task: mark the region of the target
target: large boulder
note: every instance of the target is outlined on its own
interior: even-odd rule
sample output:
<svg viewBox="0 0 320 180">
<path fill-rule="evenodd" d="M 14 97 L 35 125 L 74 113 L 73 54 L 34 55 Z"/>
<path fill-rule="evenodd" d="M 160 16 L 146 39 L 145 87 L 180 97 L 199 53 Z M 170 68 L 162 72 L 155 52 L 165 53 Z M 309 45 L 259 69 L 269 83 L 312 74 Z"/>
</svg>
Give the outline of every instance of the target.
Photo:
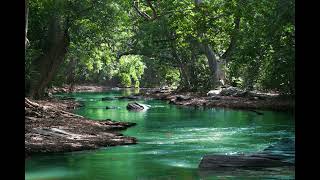
<svg viewBox="0 0 320 180">
<path fill-rule="evenodd" d="M 129 110 L 136 111 L 144 111 L 150 108 L 150 106 L 148 105 L 142 104 L 135 102 L 134 103 L 130 103 L 127 105 L 127 109 Z"/>
<path fill-rule="evenodd" d="M 257 153 L 245 155 L 207 155 L 203 157 L 199 165 L 199 168 L 205 170 L 212 170 L 216 171 L 223 170 L 246 169 L 254 169 L 274 167 L 287 166 L 294 166 L 295 162 L 295 144 L 294 139 L 283 139 L 278 142 L 273 144 L 262 151 Z"/>
<path fill-rule="evenodd" d="M 177 97 L 176 95 L 176 101 L 184 101 L 192 99 L 190 98 L 192 97 L 182 95 L 178 95 Z"/>
<path fill-rule="evenodd" d="M 262 153 L 259 154 L 274 156 L 277 156 L 277 158 L 285 161 L 288 162 L 294 163 L 295 161 L 295 140 L 292 138 L 284 138 L 268 147 L 264 149 Z"/>
<path fill-rule="evenodd" d="M 220 91 L 221 93 L 222 89 L 216 89 L 214 90 L 210 90 L 207 94 L 207 96 L 213 96 L 220 95 Z"/>
<path fill-rule="evenodd" d="M 220 93 L 219 94 L 219 95 L 224 96 L 229 96 L 242 97 L 246 96 L 248 93 L 249 92 L 240 89 L 236 87 L 230 87 L 222 89 Z"/>
<path fill-rule="evenodd" d="M 199 165 L 200 170 L 201 169 L 208 170 L 218 170 L 216 171 L 225 170 L 246 169 L 255 169 L 273 167 L 288 166 L 292 165 L 291 163 L 272 158 L 272 157 L 257 156 L 237 155 L 206 155 L 208 156 L 204 156 Z"/>
</svg>

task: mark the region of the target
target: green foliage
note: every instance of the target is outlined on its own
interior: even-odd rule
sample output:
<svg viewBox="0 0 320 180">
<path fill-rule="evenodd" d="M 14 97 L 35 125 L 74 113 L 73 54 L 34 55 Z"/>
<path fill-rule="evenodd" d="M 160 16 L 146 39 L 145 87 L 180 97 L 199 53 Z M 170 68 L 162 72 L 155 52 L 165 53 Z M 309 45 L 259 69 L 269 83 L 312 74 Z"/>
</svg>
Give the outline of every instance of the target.
<svg viewBox="0 0 320 180">
<path fill-rule="evenodd" d="M 243 13 L 242 27 L 239 38 L 239 44 L 237 47 L 231 63 L 229 63 L 231 77 L 242 77 L 244 80 L 244 87 L 248 87 L 253 86 L 257 88 L 266 90 L 270 89 L 279 91 L 283 93 L 289 93 L 294 94 L 295 84 L 294 76 L 295 68 L 295 51 L 294 34 L 295 30 L 294 25 L 294 1 L 275 1 L 262 2 L 261 3 L 253 2 L 246 5 L 255 9 Z"/>
<path fill-rule="evenodd" d="M 128 56 L 124 56 L 120 58 L 119 63 L 118 76 L 120 80 L 120 84 L 125 87 L 130 87 L 133 83 L 134 87 L 138 88 L 140 84 L 140 80 L 142 75 L 143 75 L 145 67 L 146 67 L 142 61 L 142 59 L 140 56 L 130 55 Z"/>
<path fill-rule="evenodd" d="M 196 6 L 193 1 L 152 1 L 158 17 L 151 21 L 143 19 L 132 6 L 131 1 L 108 1 L 100 0 L 96 1 L 52 0 L 35 0 L 28 3 L 30 8 L 28 38 L 30 42 L 30 46 L 27 50 L 25 65 L 26 65 L 26 87 L 30 86 L 32 80 L 37 78 L 38 73 L 34 69 L 36 59 L 42 55 L 50 44 L 47 40 L 49 23 L 52 16 L 59 16 L 61 21 L 69 27 L 70 44 L 68 48 L 68 53 L 56 76 L 50 85 L 60 85 L 64 83 L 81 83 L 85 82 L 102 83 L 127 87 L 147 87 L 174 86 L 184 90 L 207 91 L 213 87 L 212 78 L 207 59 L 196 42 L 209 44 L 216 56 L 221 58 L 229 47 L 232 38 L 236 39 L 236 43 L 226 65 L 227 81 L 230 85 L 246 88 L 253 88 L 265 90 L 275 90 L 285 93 L 295 94 L 295 21 L 294 0 L 276 0 L 263 1 L 247 0 L 203 0 L 202 4 Z M 152 11 L 144 1 L 139 1 L 139 9 L 151 15 Z M 240 17 L 240 26 L 238 32 L 234 30 L 236 17 Z M 75 66 L 71 65 L 74 60 Z"/>
<path fill-rule="evenodd" d="M 122 73 L 121 73 L 117 76 L 119 76 L 120 82 L 123 87 L 131 87 L 131 79 L 130 74 Z"/>
</svg>

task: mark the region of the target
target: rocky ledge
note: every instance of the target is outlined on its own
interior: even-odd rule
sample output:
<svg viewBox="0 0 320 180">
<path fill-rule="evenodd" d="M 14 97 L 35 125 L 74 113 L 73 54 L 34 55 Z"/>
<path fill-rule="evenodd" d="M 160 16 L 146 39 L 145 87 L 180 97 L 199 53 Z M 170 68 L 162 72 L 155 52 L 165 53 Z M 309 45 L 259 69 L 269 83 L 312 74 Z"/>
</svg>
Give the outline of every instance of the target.
<svg viewBox="0 0 320 180">
<path fill-rule="evenodd" d="M 117 122 L 109 119 L 98 121 L 90 120 L 67 111 L 64 109 L 74 109 L 78 104 L 72 101 L 60 101 L 56 100 L 44 101 L 31 101 L 25 97 L 25 152 L 27 156 L 33 153 L 52 152 L 62 152 L 95 149 L 100 147 L 121 145 L 132 144 L 136 144 L 136 139 L 132 137 L 123 136 L 119 131 L 135 125 L 135 123 L 125 122 Z"/>
<path fill-rule="evenodd" d="M 287 111 L 293 111 L 295 107 L 295 102 L 294 98 L 282 97 L 280 95 L 247 91 L 243 91 L 236 88 L 231 87 L 218 90 L 214 90 L 210 91 L 206 94 L 202 94 L 189 92 L 183 92 L 161 91 L 146 91 L 141 93 L 140 95 L 157 99 L 162 100 L 167 100 L 171 104 L 183 106 L 200 107 L 219 107 L 237 109 L 251 110 L 258 109 L 264 110 Z"/>
<path fill-rule="evenodd" d="M 252 154 L 242 155 L 207 155 L 203 157 L 199 165 L 200 170 L 204 170 L 219 171 L 243 169 L 257 169 L 266 168 L 281 167 L 285 166 L 289 167 L 295 165 L 295 143 L 293 139 L 284 139 L 268 147 L 261 152 L 256 153 Z"/>
</svg>

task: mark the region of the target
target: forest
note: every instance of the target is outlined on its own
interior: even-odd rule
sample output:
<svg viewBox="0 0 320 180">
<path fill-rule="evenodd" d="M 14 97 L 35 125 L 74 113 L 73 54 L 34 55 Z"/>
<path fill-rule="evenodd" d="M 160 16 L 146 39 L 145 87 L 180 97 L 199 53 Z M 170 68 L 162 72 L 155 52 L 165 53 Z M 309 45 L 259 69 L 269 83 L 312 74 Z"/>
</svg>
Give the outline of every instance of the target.
<svg viewBox="0 0 320 180">
<path fill-rule="evenodd" d="M 247 0 L 218 0 L 148 1 L 129 1 L 123 0 L 115 1 L 93 0 L 77 1 L 67 0 L 33 0 L 26 2 L 26 40 L 25 85 L 26 95 L 38 98 L 44 97 L 46 88 L 68 84 L 76 84 L 89 83 L 123 87 L 158 87 L 167 86 L 176 88 L 181 91 L 207 91 L 226 84 L 250 90 L 274 91 L 286 94 L 295 94 L 295 27 L 294 0 L 265 0 L 261 1 Z"/>
</svg>

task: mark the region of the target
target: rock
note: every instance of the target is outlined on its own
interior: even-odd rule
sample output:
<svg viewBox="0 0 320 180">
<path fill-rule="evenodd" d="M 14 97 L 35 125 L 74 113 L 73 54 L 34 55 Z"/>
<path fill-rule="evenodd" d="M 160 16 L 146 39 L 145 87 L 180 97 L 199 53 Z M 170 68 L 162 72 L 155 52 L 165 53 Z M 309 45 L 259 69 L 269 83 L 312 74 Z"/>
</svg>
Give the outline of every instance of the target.
<svg viewBox="0 0 320 180">
<path fill-rule="evenodd" d="M 268 147 L 262 151 L 254 154 L 246 155 L 210 155 L 204 156 L 199 165 L 199 169 L 212 170 L 223 170 L 246 169 L 254 169 L 274 167 L 287 166 L 294 166 L 295 162 L 295 144 L 294 139 L 283 139 L 278 142 Z"/>
<path fill-rule="evenodd" d="M 138 95 L 133 95 L 129 96 L 121 96 L 117 98 L 119 99 L 123 99 L 134 100 L 138 100 L 143 99 L 143 97 Z"/>
<path fill-rule="evenodd" d="M 222 89 L 219 95 L 224 96 L 230 96 L 243 97 L 247 95 L 248 93 L 248 91 L 244 91 L 238 88 L 234 87 L 230 87 Z"/>
<path fill-rule="evenodd" d="M 249 100 L 259 100 L 259 97 L 254 97 L 256 96 L 252 97 L 249 97 Z"/>
<path fill-rule="evenodd" d="M 143 111 L 149 109 L 150 106 L 142 104 L 135 102 L 134 103 L 130 103 L 127 105 L 127 109 L 129 110 L 138 111 Z"/>
<path fill-rule="evenodd" d="M 223 89 L 220 89 L 216 90 L 210 90 L 207 94 L 207 96 L 214 96 L 219 95 L 222 90 Z"/>
<path fill-rule="evenodd" d="M 247 109 L 247 111 L 250 111 L 256 113 L 258 115 L 263 115 L 264 113 L 251 109 Z"/>
<path fill-rule="evenodd" d="M 130 122 L 122 122 L 112 121 L 111 119 L 108 119 L 104 120 L 98 122 L 101 123 L 101 124 L 111 126 L 111 128 L 109 129 L 116 130 L 123 130 L 136 125 L 136 123 Z"/>
<path fill-rule="evenodd" d="M 163 90 L 170 90 L 170 87 L 168 86 L 164 86 L 159 89 Z"/>
<path fill-rule="evenodd" d="M 135 124 L 128 122 L 119 122 L 107 120 L 105 121 L 96 121 L 87 119 L 79 115 L 73 114 L 65 110 L 69 104 L 64 101 L 40 101 L 25 99 L 25 154 L 30 155 L 34 153 L 61 152 L 76 151 L 94 149 L 102 147 L 130 144 L 136 144 L 136 138 L 125 136 L 116 131 L 123 130 Z"/>
<path fill-rule="evenodd" d="M 178 95 L 177 97 L 176 95 L 176 101 L 184 101 L 192 99 L 190 98 L 192 97 L 182 95 Z"/>
<path fill-rule="evenodd" d="M 200 170 L 201 169 L 212 170 L 225 170 L 246 169 L 254 169 L 272 167 L 288 166 L 292 165 L 291 163 L 282 161 L 268 157 L 263 157 L 239 155 L 206 155 L 208 156 L 204 156 L 199 165 Z"/>
<path fill-rule="evenodd" d="M 279 154 L 289 158 L 293 158 L 295 155 L 295 140 L 293 139 L 288 138 L 284 138 L 263 150 L 263 154 L 278 155 L 280 155 Z"/>
<path fill-rule="evenodd" d="M 168 90 L 156 90 L 152 93 L 170 93 L 172 91 Z"/>
<path fill-rule="evenodd" d="M 116 100 L 116 98 L 112 97 L 104 97 L 100 100 L 105 101 Z"/>
<path fill-rule="evenodd" d="M 270 146 L 266 148 L 261 152 L 256 154 L 251 155 L 253 156 L 258 157 L 265 157 L 279 160 L 293 164 L 295 163 L 295 140 L 293 139 L 288 138 L 284 138 Z"/>
<path fill-rule="evenodd" d="M 220 100 L 222 98 L 218 96 L 213 96 L 209 98 L 211 99 L 209 100 Z"/>
<path fill-rule="evenodd" d="M 111 106 L 106 106 L 106 109 L 117 109 L 117 107 Z"/>
</svg>

